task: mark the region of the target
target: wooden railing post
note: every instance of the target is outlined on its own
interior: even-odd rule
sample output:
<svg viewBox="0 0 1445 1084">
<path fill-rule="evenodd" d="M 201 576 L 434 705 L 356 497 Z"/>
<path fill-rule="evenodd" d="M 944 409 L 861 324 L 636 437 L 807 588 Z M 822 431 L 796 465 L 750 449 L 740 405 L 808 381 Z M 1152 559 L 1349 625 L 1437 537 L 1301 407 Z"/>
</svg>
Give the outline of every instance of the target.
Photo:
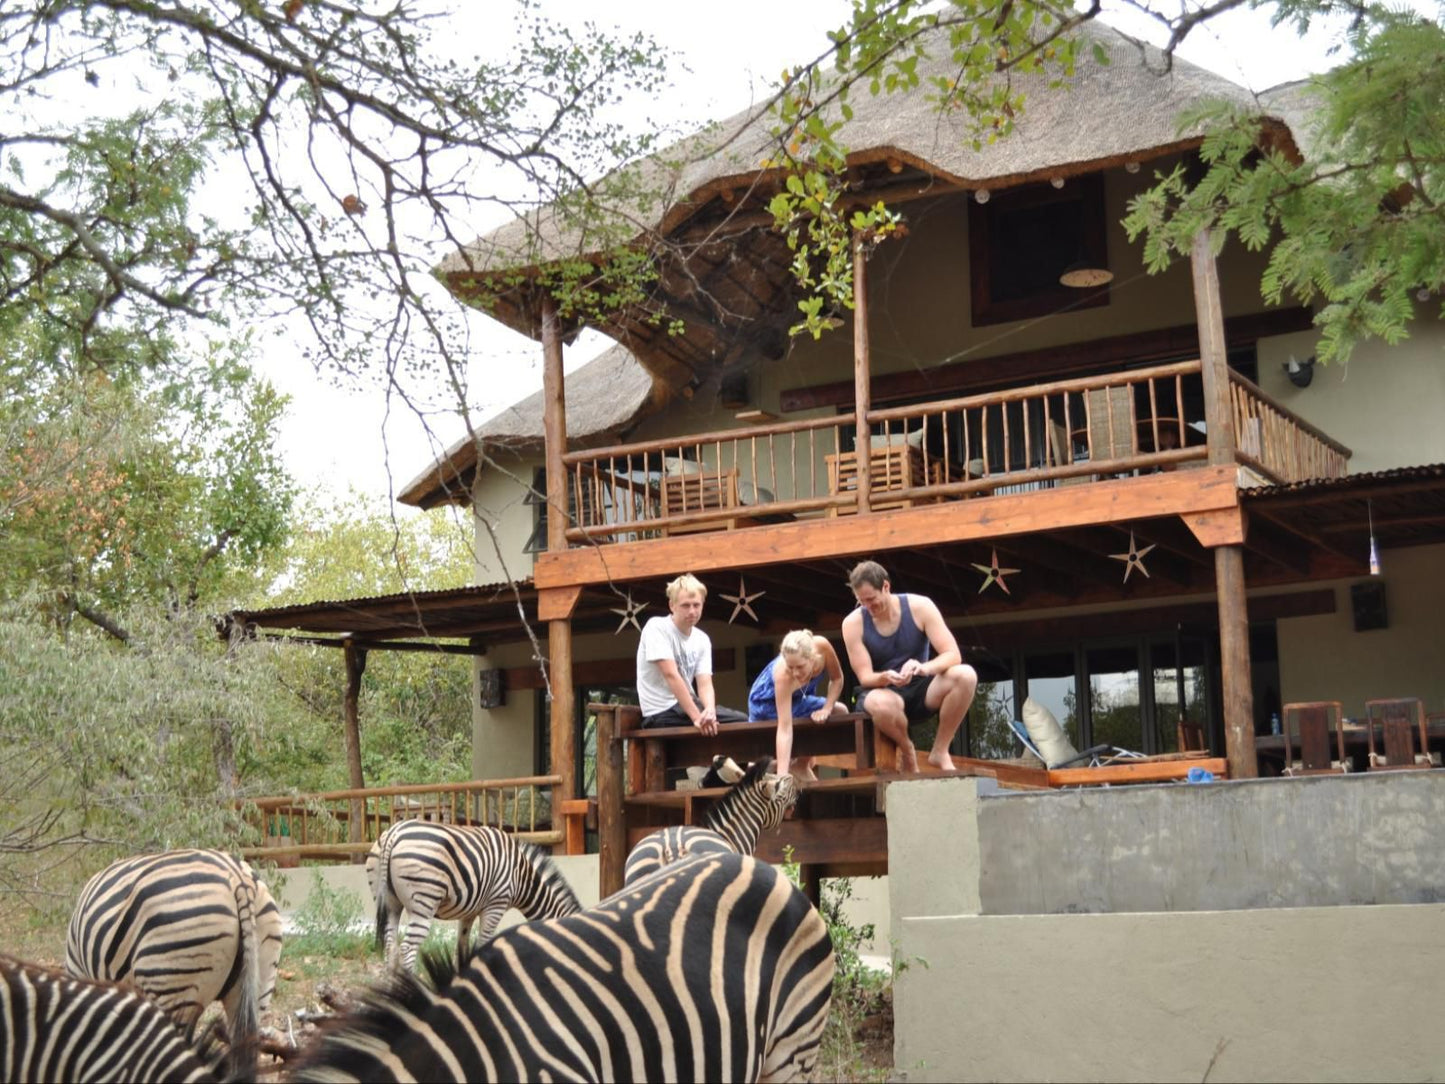
<svg viewBox="0 0 1445 1084">
<path fill-rule="evenodd" d="M 870 510 L 871 480 L 871 445 L 868 415 L 871 407 L 870 368 L 870 354 L 866 281 L 866 248 L 862 233 L 855 233 L 853 240 L 853 260 L 855 403 L 855 456 L 857 467 L 856 497 L 858 514 L 867 514 Z"/>
<path fill-rule="evenodd" d="M 605 898 L 622 888 L 622 875 L 627 853 L 624 796 L 623 746 L 618 737 L 618 706 L 595 704 L 588 707 L 597 717 L 597 770 L 600 896 Z"/>
<path fill-rule="evenodd" d="M 1210 233 L 1206 227 L 1195 235 L 1191 257 L 1203 387 L 1208 459 L 1211 466 L 1234 463 L 1236 443 L 1232 414 L 1227 352 L 1217 266 L 1211 247 Z"/>
</svg>

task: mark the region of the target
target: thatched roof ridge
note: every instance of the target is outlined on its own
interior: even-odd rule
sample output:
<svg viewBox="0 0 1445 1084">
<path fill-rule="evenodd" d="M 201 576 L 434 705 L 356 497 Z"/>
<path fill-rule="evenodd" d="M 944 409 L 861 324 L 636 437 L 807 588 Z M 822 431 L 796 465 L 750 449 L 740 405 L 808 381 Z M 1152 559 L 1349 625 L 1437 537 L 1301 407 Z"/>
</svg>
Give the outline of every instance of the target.
<svg viewBox="0 0 1445 1084">
<path fill-rule="evenodd" d="M 1247 107 L 1260 103 L 1245 87 L 1175 57 L 1167 67 L 1161 53 L 1094 19 L 1079 30 L 1085 41 L 1067 92 L 1050 92 L 1044 76 L 1014 76 L 1013 83 L 1027 92 L 1025 111 L 1011 136 L 974 151 L 960 118 L 941 115 L 927 92 L 872 96 L 862 87 L 849 99 L 855 115 L 843 132 L 854 165 L 894 158 L 949 182 L 967 187 L 1004 187 L 1054 174 L 1067 175 L 1161 155 L 1196 144 L 1202 128 L 1180 129 L 1180 115 L 1206 101 L 1224 99 Z M 762 106 L 735 115 L 626 170 L 631 180 L 652 198 L 618 210 L 616 223 L 631 237 L 652 229 L 668 232 L 721 190 L 742 187 L 754 180 L 771 148 L 770 117 Z M 437 269 L 443 275 L 533 266 L 600 250 L 604 242 L 572 226 L 553 206 L 503 226 L 444 259 Z M 941 49 L 919 67 L 923 77 L 949 69 Z M 1102 67 L 1091 55 L 1097 42 L 1111 61 Z"/>
<path fill-rule="evenodd" d="M 565 377 L 566 423 L 569 444 L 575 447 L 615 438 L 650 411 L 655 387 L 651 376 L 625 347 L 617 344 Z M 400 502 L 425 508 L 445 503 L 468 503 L 477 465 L 477 444 L 471 436 L 464 436 L 403 488 L 398 498 Z M 506 448 L 519 453 L 543 448 L 543 392 L 539 390 L 513 404 L 480 425 L 475 432 L 485 446 Z"/>
</svg>

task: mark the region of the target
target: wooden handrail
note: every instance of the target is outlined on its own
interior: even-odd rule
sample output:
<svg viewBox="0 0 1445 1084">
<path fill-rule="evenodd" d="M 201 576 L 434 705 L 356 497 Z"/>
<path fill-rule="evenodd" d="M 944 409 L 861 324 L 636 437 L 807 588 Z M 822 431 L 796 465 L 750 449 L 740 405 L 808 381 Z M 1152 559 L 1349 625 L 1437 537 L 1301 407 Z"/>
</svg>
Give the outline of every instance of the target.
<svg viewBox="0 0 1445 1084">
<path fill-rule="evenodd" d="M 853 426 L 854 414 L 850 412 L 825 417 L 714 431 L 704 433 L 569 452 L 563 458 L 564 464 L 569 466 L 609 459 L 616 459 L 701 445 L 736 442 L 761 437 L 774 436 L 814 429 L 827 429 Z"/>
<path fill-rule="evenodd" d="M 1231 382 L 1240 386 L 1252 396 L 1290 420 L 1296 426 L 1346 458 L 1352 458 L 1352 450 L 1328 435 L 1269 395 L 1256 384 L 1234 370 L 1230 370 Z"/>
<path fill-rule="evenodd" d="M 897 420 L 935 413 L 1034 399 L 1059 394 L 1138 384 L 1148 380 L 1200 372 L 1201 366 L 1199 360 L 1194 360 L 1095 376 L 1069 379 L 1001 391 L 982 393 L 958 398 L 869 411 L 868 422 Z"/>
<path fill-rule="evenodd" d="M 284 808 L 304 802 L 346 800 L 356 798 L 403 796 L 444 791 L 465 791 L 472 792 L 490 789 L 515 788 L 528 786 L 541 787 L 556 786 L 560 781 L 560 776 L 548 775 L 495 780 L 475 780 L 426 784 L 406 784 L 372 788 L 350 789 L 283 796 L 271 796 L 236 800 L 239 807 L 253 806 L 260 810 Z"/>
</svg>

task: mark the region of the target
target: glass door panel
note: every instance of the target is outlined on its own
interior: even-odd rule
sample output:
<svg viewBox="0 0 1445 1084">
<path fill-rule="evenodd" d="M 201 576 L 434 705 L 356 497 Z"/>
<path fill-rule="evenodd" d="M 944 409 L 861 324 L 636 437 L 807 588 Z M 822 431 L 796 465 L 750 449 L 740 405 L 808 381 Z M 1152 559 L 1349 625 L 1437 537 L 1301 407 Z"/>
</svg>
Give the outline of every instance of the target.
<svg viewBox="0 0 1445 1084">
<path fill-rule="evenodd" d="M 1025 658 L 1025 670 L 1027 681 L 1027 695 L 1043 706 L 1048 708 L 1058 720 L 1072 743 L 1081 748 L 1081 728 L 1078 708 L 1075 669 L 1076 654 L 1071 650 L 1054 652 L 1028 654 Z"/>
<path fill-rule="evenodd" d="M 1154 710 L 1154 734 L 1158 752 L 1178 752 L 1178 724 L 1181 720 L 1203 726 L 1208 733 L 1208 657 L 1204 641 L 1198 637 L 1184 636 L 1177 640 L 1153 641 L 1150 645 Z M 1182 654 L 1182 667 L 1176 662 Z"/>
<path fill-rule="evenodd" d="M 1145 751 L 1138 643 L 1114 646 L 1089 647 L 1085 652 L 1090 724 L 1089 744 L 1108 744 L 1133 751 Z"/>
</svg>

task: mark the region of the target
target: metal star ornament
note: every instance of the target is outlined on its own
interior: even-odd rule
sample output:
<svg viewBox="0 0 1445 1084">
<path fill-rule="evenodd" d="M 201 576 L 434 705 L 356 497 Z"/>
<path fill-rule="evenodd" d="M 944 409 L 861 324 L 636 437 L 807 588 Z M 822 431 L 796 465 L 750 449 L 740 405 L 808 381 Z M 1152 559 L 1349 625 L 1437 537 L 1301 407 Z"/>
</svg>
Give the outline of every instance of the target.
<svg viewBox="0 0 1445 1084">
<path fill-rule="evenodd" d="M 991 553 L 991 564 L 987 565 L 972 562 L 972 567 L 985 574 L 985 578 L 979 590 L 980 594 L 992 584 L 996 583 L 1005 594 L 1011 594 L 1005 580 L 1005 576 L 1019 573 L 1022 570 L 1015 568 L 1000 568 L 996 548 Z"/>
<path fill-rule="evenodd" d="M 1124 583 L 1128 580 L 1130 573 L 1136 568 L 1148 579 L 1149 574 L 1142 560 L 1158 544 L 1151 544 L 1141 549 L 1137 547 L 1133 532 L 1129 533 L 1129 552 L 1109 555 L 1113 559 L 1125 562 Z"/>
<path fill-rule="evenodd" d="M 640 633 L 641 628 L 636 616 L 646 608 L 648 604 L 644 602 L 634 602 L 629 589 L 626 596 L 625 606 L 621 608 L 611 608 L 611 612 L 621 615 L 621 620 L 614 634 L 620 633 L 629 623 Z"/>
<path fill-rule="evenodd" d="M 740 577 L 739 592 L 735 595 L 723 594 L 719 595 L 724 601 L 734 602 L 734 608 L 728 620 L 729 624 L 732 624 L 740 612 L 744 612 L 756 623 L 760 622 L 750 603 L 766 594 L 765 590 L 749 594 L 746 590 L 744 577 Z"/>
</svg>

